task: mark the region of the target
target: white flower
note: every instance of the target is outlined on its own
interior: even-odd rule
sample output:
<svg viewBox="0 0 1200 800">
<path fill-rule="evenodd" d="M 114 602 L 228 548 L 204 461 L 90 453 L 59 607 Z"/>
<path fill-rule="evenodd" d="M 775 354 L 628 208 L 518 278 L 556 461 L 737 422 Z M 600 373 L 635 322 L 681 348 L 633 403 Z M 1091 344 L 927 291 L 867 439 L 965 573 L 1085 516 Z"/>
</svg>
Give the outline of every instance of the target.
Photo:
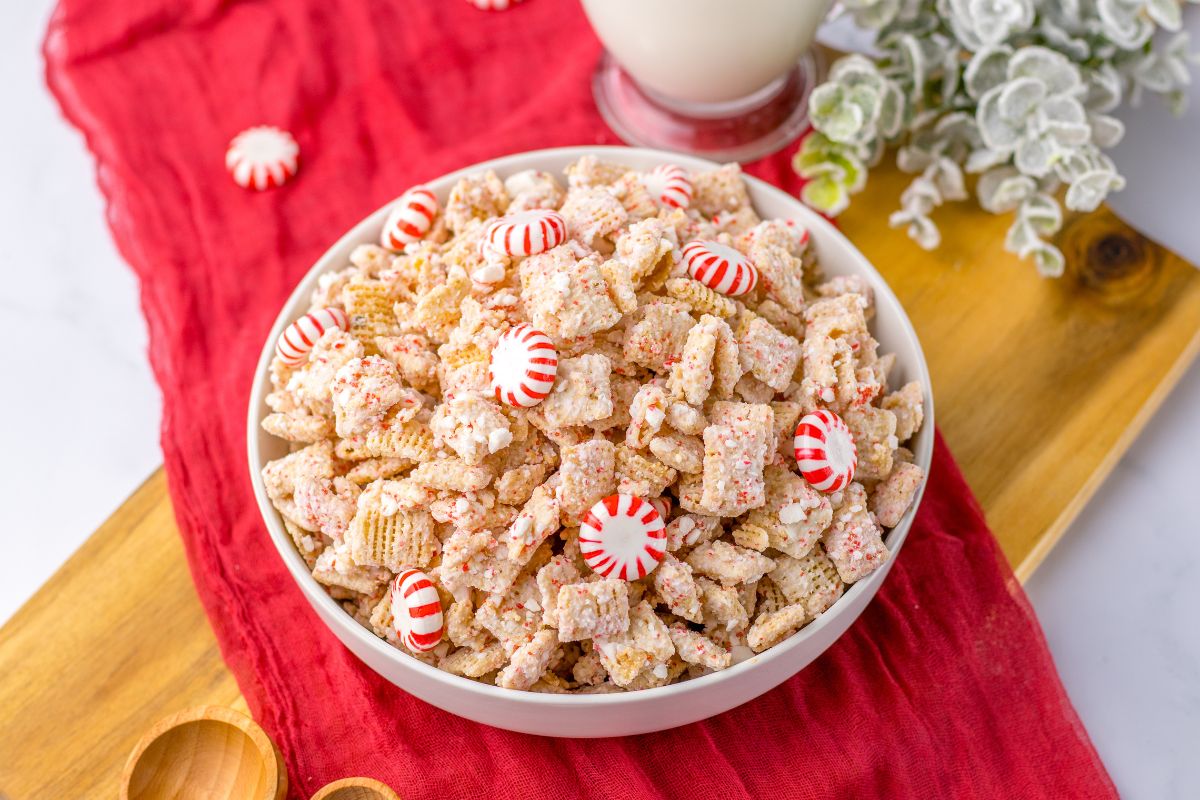
<svg viewBox="0 0 1200 800">
<path fill-rule="evenodd" d="M 809 104 L 810 114 L 815 126 L 830 139 L 836 142 L 866 144 L 879 137 L 889 138 L 898 133 L 902 120 L 904 98 L 897 84 L 883 76 L 875 64 L 861 55 L 853 55 L 838 60 L 830 71 L 828 82 L 816 88 L 810 97 Z"/>
<path fill-rule="evenodd" d="M 900 10 L 900 0 L 843 0 L 842 6 L 851 13 L 857 26 L 871 30 L 878 30 L 893 22 Z"/>
<path fill-rule="evenodd" d="M 941 204 L 966 197 L 963 173 L 979 174 L 975 197 L 985 211 L 1014 214 L 1005 247 L 1034 262 L 1042 275 L 1061 275 L 1065 265 L 1063 254 L 1046 239 L 1060 230 L 1063 211 L 1055 197 L 1060 189 L 1067 209 L 1091 211 L 1125 183 L 1103 149 L 1116 145 L 1125 134 L 1124 124 L 1110 113 L 1125 99 L 1135 104 L 1143 92 L 1160 94 L 1179 112 L 1186 98 L 1192 61 L 1187 34 L 1181 31 L 1181 0 L 842 0 L 861 26 L 876 30 L 876 60 L 854 55 L 840 60 L 810 98 L 810 118 L 817 132 L 807 138 L 792 162 L 804 179 L 803 200 L 829 213 L 838 213 L 865 182 L 867 168 L 878 161 L 887 145 L 895 145 L 898 168 L 915 175 L 888 221 L 924 247 L 936 247 L 941 237 L 931 217 Z M 1155 30 L 1180 31 L 1168 40 L 1154 39 Z"/>
<path fill-rule="evenodd" d="M 1001 43 L 1013 35 L 1029 30 L 1033 23 L 1035 14 L 1032 0 L 938 0 L 937 9 L 943 19 L 947 20 L 956 38 L 967 48 L 974 51 L 984 46 Z"/>
<path fill-rule="evenodd" d="M 1100 22 L 1102 34 L 1121 49 L 1132 50 L 1139 48 L 1149 40 L 1154 31 L 1154 27 L 1149 18 L 1141 13 L 1146 0 L 1097 0 L 1096 7 Z"/>
<path fill-rule="evenodd" d="M 1083 105 L 1078 96 L 1084 89 L 1078 69 L 1060 54 L 1042 47 L 1026 47 L 1017 52 L 1008 60 L 1005 71 L 1006 81 L 987 90 L 980 99 L 976 117 L 983 143 L 998 154 L 1012 154 L 1016 165 L 1022 172 L 1039 178 L 1048 174 L 1058 159 L 1070 148 L 1087 143 L 1092 134 Z"/>
<path fill-rule="evenodd" d="M 976 192 L 981 207 L 988 212 L 996 214 L 1005 213 L 1013 210 L 1037 191 L 1037 183 L 1031 177 L 1021 174 L 1015 167 L 1007 166 L 990 170 L 982 175 L 977 183 Z"/>
<path fill-rule="evenodd" d="M 1180 114 L 1184 111 L 1185 95 L 1184 91 L 1190 82 L 1189 61 L 1196 61 L 1195 56 L 1189 53 L 1189 36 L 1185 30 L 1173 36 L 1165 46 L 1135 56 L 1124 63 L 1124 70 L 1132 82 L 1131 102 L 1136 105 L 1140 100 L 1141 93 L 1146 90 L 1167 96 L 1174 113 Z"/>
<path fill-rule="evenodd" d="M 1111 159 L 1091 145 L 1075 149 L 1054 166 L 1056 174 L 1068 187 L 1064 202 L 1069 209 L 1088 212 L 1097 208 L 1110 191 L 1117 191 L 1124 187 L 1125 181 L 1117 172 Z"/>
</svg>

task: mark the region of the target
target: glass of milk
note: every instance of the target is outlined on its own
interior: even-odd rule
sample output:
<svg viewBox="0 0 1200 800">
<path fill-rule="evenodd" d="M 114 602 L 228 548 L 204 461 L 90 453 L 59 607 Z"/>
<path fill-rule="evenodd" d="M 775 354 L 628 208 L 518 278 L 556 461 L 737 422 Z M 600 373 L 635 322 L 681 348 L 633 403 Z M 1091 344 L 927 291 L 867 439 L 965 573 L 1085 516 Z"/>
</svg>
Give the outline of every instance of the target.
<svg viewBox="0 0 1200 800">
<path fill-rule="evenodd" d="M 689 152 L 719 160 L 749 161 L 779 149 L 795 138 L 807 124 L 807 97 L 816 80 L 817 63 L 810 49 L 817 29 L 832 4 L 832 0 L 582 0 L 582 5 L 606 52 L 592 82 L 596 101 L 605 120 L 622 139 L 631 144 Z"/>
</svg>

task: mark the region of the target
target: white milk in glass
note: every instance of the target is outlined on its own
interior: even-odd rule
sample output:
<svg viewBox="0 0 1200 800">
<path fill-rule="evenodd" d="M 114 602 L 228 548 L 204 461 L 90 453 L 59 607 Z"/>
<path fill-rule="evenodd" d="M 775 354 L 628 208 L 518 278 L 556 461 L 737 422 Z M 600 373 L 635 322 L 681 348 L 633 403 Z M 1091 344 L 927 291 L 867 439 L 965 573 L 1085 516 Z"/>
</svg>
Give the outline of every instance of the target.
<svg viewBox="0 0 1200 800">
<path fill-rule="evenodd" d="M 643 87 L 666 101 L 688 104 L 725 104 L 758 94 L 784 75 L 809 47 L 833 0 L 583 0 L 582 4 L 600 40 L 616 60 Z"/>
</svg>

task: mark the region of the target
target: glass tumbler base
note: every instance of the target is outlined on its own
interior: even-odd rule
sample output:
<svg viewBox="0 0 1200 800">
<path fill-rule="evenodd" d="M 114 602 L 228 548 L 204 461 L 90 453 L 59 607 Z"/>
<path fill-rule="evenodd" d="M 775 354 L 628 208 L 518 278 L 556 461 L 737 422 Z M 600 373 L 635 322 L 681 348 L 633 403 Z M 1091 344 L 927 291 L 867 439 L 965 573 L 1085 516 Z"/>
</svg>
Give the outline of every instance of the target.
<svg viewBox="0 0 1200 800">
<path fill-rule="evenodd" d="M 723 162 L 748 162 L 777 151 L 795 139 L 808 125 L 808 98 L 818 79 L 819 64 L 813 52 L 805 53 L 789 72 L 748 98 L 714 105 L 687 104 L 672 101 L 640 87 L 606 51 L 593 76 L 592 86 L 596 104 L 605 121 L 622 140 L 631 145 L 683 152 Z"/>
</svg>

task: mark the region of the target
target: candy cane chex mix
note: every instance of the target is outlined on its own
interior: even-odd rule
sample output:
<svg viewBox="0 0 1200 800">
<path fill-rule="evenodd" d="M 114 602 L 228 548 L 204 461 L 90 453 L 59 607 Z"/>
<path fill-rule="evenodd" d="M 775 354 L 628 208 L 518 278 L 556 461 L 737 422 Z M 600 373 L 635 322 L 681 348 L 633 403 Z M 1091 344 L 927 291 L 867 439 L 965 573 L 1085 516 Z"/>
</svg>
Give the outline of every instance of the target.
<svg viewBox="0 0 1200 800">
<path fill-rule="evenodd" d="M 514 690 L 579 693 L 636 691 L 721 671 L 803 629 L 890 557 L 885 534 L 904 517 L 925 477 L 904 446 L 925 422 L 921 384 L 889 387 L 893 356 L 880 353 L 870 330 L 875 300 L 866 281 L 852 276 L 825 277 L 808 231 L 788 220 L 759 220 L 735 164 L 700 173 L 669 165 L 641 172 L 588 156 L 558 176 L 532 170 L 502 178 L 490 171 L 461 179 L 444 198 L 416 186 L 395 203 L 378 243 L 357 248 L 345 267 L 322 277 L 305 314 L 291 321 L 279 340 L 263 429 L 289 443 L 290 452 L 263 468 L 266 490 L 314 577 L 357 619 L 399 651 L 460 677 Z"/>
</svg>

